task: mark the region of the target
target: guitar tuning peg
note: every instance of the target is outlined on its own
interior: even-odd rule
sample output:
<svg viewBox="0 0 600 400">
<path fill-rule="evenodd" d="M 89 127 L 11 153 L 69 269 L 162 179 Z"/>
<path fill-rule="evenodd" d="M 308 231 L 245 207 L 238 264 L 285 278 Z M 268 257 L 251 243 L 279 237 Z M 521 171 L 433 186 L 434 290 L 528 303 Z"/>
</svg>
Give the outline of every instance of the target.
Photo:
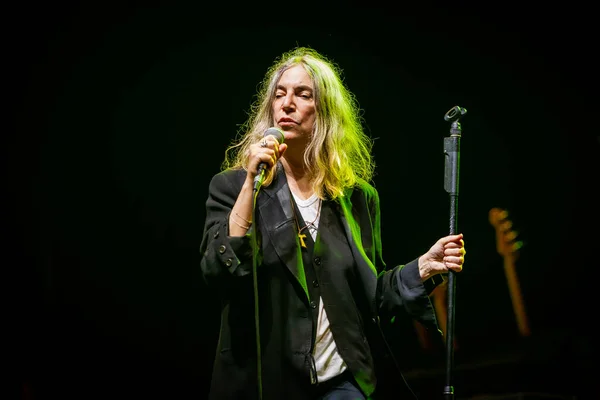
<svg viewBox="0 0 600 400">
<path fill-rule="evenodd" d="M 506 211 L 502 209 L 497 207 L 494 207 L 489 210 L 489 219 L 492 224 L 495 225 L 500 221 L 505 218 L 505 215 L 507 215 Z"/>
<path fill-rule="evenodd" d="M 516 241 L 515 243 L 514 241 L 512 248 L 513 246 L 513 251 L 515 251 L 515 252 L 522 248 L 524 244 L 523 241 Z"/>
<path fill-rule="evenodd" d="M 501 225 L 502 231 L 505 232 L 506 232 L 512 228 L 513 224 L 511 220 L 510 220 L 504 219 L 506 220 L 502 220 Z"/>
<path fill-rule="evenodd" d="M 506 240 L 510 242 L 514 241 L 518 235 L 518 232 L 513 230 L 506 233 Z"/>
</svg>

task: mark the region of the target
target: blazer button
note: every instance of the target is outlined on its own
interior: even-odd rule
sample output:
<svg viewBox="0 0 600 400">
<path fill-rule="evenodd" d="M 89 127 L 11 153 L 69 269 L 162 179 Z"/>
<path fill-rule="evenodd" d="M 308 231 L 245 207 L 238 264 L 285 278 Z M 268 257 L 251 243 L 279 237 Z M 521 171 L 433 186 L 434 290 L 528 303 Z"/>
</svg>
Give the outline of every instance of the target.
<svg viewBox="0 0 600 400">
<path fill-rule="evenodd" d="M 226 251 L 226 247 L 225 245 L 221 245 L 218 250 L 220 254 L 222 254 Z"/>
<path fill-rule="evenodd" d="M 315 257 L 314 259 L 314 263 L 317 265 L 321 265 L 321 261 L 320 257 Z"/>
<path fill-rule="evenodd" d="M 230 258 L 226 260 L 225 263 L 226 266 L 229 267 L 232 265 L 232 259 Z"/>
<path fill-rule="evenodd" d="M 315 302 L 313 301 L 311 301 L 310 304 L 311 308 L 316 309 L 317 306 Z"/>
<path fill-rule="evenodd" d="M 319 287 L 319 284 L 317 280 L 313 280 L 312 283 L 314 288 L 315 286 L 315 288 Z"/>
</svg>

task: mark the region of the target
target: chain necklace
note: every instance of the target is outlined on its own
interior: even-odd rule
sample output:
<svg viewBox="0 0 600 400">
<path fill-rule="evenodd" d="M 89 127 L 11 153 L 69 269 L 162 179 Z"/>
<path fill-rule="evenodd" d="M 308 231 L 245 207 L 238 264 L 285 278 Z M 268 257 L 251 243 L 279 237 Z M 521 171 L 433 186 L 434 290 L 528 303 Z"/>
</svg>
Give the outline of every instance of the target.
<svg viewBox="0 0 600 400">
<path fill-rule="evenodd" d="M 295 207 L 293 199 L 291 199 L 292 207 L 294 214 L 294 218 L 297 229 L 297 235 L 300 241 L 301 247 L 307 248 L 306 244 L 304 239 L 306 238 L 306 234 L 302 233 L 305 229 L 308 229 L 310 234 L 310 228 L 317 230 L 317 228 L 315 224 L 318 219 L 320 215 L 322 203 L 321 199 L 318 199 L 319 203 L 316 216 L 311 222 L 305 222 L 305 224 L 301 229 L 298 222 L 297 211 Z"/>
</svg>

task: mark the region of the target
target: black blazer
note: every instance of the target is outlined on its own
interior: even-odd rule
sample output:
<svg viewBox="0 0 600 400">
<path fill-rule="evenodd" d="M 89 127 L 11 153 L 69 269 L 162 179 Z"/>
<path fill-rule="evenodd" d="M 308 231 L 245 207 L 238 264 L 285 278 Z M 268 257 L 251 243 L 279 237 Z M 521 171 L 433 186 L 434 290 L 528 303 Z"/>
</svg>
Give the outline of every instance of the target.
<svg viewBox="0 0 600 400">
<path fill-rule="evenodd" d="M 298 240 L 289 187 L 282 167 L 279 163 L 272 184 L 261 189 L 256 202 L 255 223 L 245 237 L 228 237 L 228 218 L 246 176 L 244 170 L 229 170 L 216 174 L 210 182 L 203 238 L 200 248 L 202 273 L 206 283 L 221 300 L 221 323 L 210 392 L 210 399 L 257 399 L 257 352 L 255 323 L 252 237 L 255 233 L 259 251 L 256 257 L 262 387 L 263 399 L 309 400 L 311 391 L 310 353 L 314 342 L 315 319 L 311 315 L 311 299 L 306 268 Z M 390 368 L 377 364 L 390 359 L 379 322 L 395 318 L 415 318 L 431 329 L 437 329 L 435 314 L 426 289 L 419 276 L 417 260 L 388 269 L 382 259 L 378 192 L 370 184 L 363 182 L 338 200 L 324 202 L 330 212 L 322 213 L 315 248 L 317 261 L 329 264 L 329 268 L 340 268 L 337 278 L 331 280 L 334 292 L 350 300 L 359 326 L 344 326 L 332 304 L 336 299 L 324 300 L 334 337 L 344 359 L 365 394 L 372 395 L 377 385 L 376 370 Z M 344 331 L 355 329 L 364 338 L 364 342 L 340 343 Z M 334 261 L 334 254 L 350 255 Z M 328 247 L 318 246 L 321 240 L 328 243 Z M 335 236 L 346 240 L 330 240 Z"/>
</svg>

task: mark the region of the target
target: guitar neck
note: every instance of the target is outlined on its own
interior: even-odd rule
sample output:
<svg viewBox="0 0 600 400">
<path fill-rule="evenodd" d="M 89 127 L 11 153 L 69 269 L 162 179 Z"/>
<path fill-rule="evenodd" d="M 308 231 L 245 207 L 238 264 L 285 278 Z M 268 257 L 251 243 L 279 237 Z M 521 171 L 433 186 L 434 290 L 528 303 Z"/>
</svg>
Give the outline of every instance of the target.
<svg viewBox="0 0 600 400">
<path fill-rule="evenodd" d="M 530 336 L 531 332 L 522 294 L 518 277 L 515 266 L 515 261 L 513 257 L 507 254 L 504 258 L 504 269 L 515 316 L 519 332 L 524 337 Z"/>
</svg>

